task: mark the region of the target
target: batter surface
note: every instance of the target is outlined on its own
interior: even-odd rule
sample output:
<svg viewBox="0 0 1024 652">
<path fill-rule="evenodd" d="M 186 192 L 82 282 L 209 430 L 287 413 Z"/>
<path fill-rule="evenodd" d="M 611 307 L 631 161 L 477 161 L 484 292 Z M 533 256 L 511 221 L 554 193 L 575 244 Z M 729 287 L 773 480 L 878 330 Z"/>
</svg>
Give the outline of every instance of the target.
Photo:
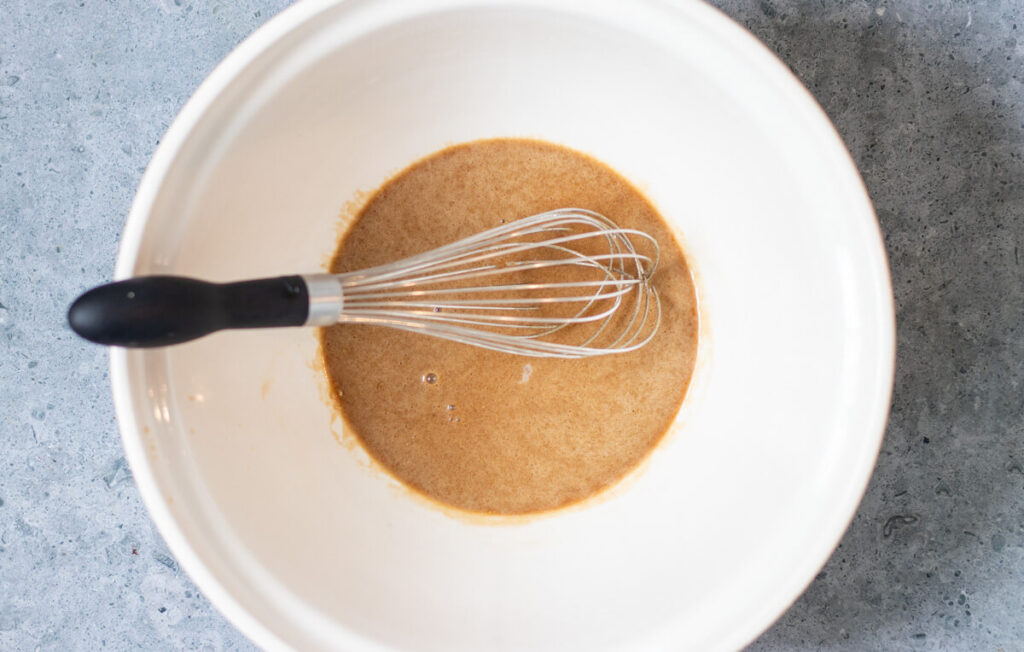
<svg viewBox="0 0 1024 652">
<path fill-rule="evenodd" d="M 560 207 L 581 207 L 602 213 L 622 226 L 644 230 L 659 241 L 662 259 L 653 280 L 661 296 L 663 316 L 658 334 L 645 347 L 632 353 L 577 360 L 542 359 L 514 356 L 375 326 L 338 325 L 321 330 L 322 353 L 332 392 L 346 422 L 372 457 L 409 487 L 438 502 L 473 512 L 521 514 L 555 509 L 581 500 L 616 482 L 639 464 L 660 441 L 679 410 L 691 376 L 696 353 L 697 323 L 695 292 L 683 253 L 657 211 L 626 180 L 598 161 L 567 148 L 533 140 L 503 139 L 472 142 L 448 148 L 417 162 L 394 177 L 373 195 L 342 239 L 331 264 L 331 272 L 346 272 L 399 259 L 509 221 Z"/>
</svg>

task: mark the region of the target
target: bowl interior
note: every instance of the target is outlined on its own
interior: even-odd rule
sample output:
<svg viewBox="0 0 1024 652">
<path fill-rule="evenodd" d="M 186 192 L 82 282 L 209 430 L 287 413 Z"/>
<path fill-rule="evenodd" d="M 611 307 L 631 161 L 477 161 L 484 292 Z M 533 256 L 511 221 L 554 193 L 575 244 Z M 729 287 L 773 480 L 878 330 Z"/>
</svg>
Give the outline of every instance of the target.
<svg viewBox="0 0 1024 652">
<path fill-rule="evenodd" d="M 258 642 L 303 647 L 349 647 L 592 649 L 662 643 L 702 650 L 743 645 L 785 609 L 823 563 L 851 517 L 877 453 L 892 379 L 892 299 L 877 225 L 856 171 L 824 116 L 781 64 L 727 19 L 699 3 L 511 3 L 310 3 L 285 12 L 227 60 L 175 124 L 142 185 L 126 234 L 118 274 L 177 273 L 222 280 L 321 270 L 359 197 L 414 160 L 452 143 L 494 136 L 533 136 L 582 150 L 608 163 L 643 190 L 678 231 L 697 278 L 703 334 L 698 365 L 688 398 L 669 436 L 634 477 L 596 501 L 548 516 L 500 523 L 455 517 L 412 496 L 348 442 L 325 393 L 311 330 L 227 332 L 166 350 L 113 353 L 113 377 L 126 448 L 147 504 L 181 562 L 224 612 Z"/>
</svg>

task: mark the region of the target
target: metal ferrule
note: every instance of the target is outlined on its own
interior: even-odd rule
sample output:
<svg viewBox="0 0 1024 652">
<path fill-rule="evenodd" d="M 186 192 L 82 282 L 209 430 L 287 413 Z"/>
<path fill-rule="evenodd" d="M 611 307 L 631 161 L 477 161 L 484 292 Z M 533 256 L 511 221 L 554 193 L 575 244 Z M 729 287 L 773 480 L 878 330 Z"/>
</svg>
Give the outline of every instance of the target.
<svg viewBox="0 0 1024 652">
<path fill-rule="evenodd" d="M 305 326 L 327 326 L 335 324 L 340 318 L 344 301 L 343 291 L 340 280 L 336 276 L 329 274 L 307 274 L 302 276 L 307 288 L 309 299 L 309 311 Z"/>
</svg>

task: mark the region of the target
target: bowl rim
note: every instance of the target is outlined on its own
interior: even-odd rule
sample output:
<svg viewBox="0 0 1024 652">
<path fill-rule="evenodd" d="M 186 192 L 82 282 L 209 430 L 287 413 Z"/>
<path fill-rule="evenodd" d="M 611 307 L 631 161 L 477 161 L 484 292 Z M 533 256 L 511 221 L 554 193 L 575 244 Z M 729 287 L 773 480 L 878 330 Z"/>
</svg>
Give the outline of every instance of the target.
<svg viewBox="0 0 1024 652">
<path fill-rule="evenodd" d="M 876 248 L 873 264 L 874 294 L 877 319 L 869 325 L 877 335 L 879 384 L 866 411 L 871 414 L 864 434 L 873 436 L 860 448 L 860 457 L 852 461 L 852 480 L 833 512 L 837 516 L 818 530 L 822 532 L 787 585 L 775 593 L 775 599 L 737 624 L 725 639 L 712 643 L 715 649 L 736 649 L 754 641 L 791 607 L 832 554 L 848 528 L 865 493 L 884 438 L 894 382 L 896 338 L 895 308 L 889 267 L 882 233 L 866 188 L 838 131 L 810 92 L 767 46 L 721 11 L 704 2 L 670 3 L 659 0 L 646 0 L 660 9 L 681 17 L 694 16 L 714 26 L 718 36 L 729 40 L 723 45 L 760 60 L 780 90 L 815 116 L 822 134 L 827 134 L 829 154 L 849 170 L 866 219 L 873 223 Z M 132 276 L 138 262 L 140 246 L 160 187 L 192 130 L 231 82 L 269 48 L 302 25 L 347 0 L 304 0 L 289 6 L 251 33 L 214 68 L 192 95 L 166 131 L 140 181 L 123 230 L 114 275 L 117 280 Z M 143 502 L 165 542 L 186 572 L 229 622 L 261 648 L 289 650 L 292 646 L 253 615 L 229 589 L 194 549 L 172 513 L 147 456 L 140 420 L 136 417 L 127 350 L 113 347 L 110 351 L 110 375 L 115 411 L 127 460 Z M 571 0 L 445 0 L 429 7 L 432 12 L 447 8 L 495 5 L 536 7 L 551 10 L 562 8 L 585 11 Z M 384 649 L 380 644 L 349 631 L 347 640 L 337 642 L 347 647 Z M 585 10 L 609 4 L 599 0 Z"/>
</svg>

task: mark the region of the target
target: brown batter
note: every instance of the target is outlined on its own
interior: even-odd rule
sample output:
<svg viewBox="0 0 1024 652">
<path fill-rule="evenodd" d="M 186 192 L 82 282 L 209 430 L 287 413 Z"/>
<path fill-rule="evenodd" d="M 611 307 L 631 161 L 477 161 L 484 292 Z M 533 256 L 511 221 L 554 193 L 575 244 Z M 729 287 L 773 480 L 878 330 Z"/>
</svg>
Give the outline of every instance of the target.
<svg viewBox="0 0 1024 652">
<path fill-rule="evenodd" d="M 662 297 L 662 325 L 653 340 L 637 352 L 576 360 L 519 357 L 380 327 L 341 325 L 321 330 L 325 369 L 342 414 L 369 454 L 409 487 L 442 503 L 473 512 L 520 514 L 550 510 L 577 502 L 612 484 L 636 467 L 661 439 L 677 413 L 689 383 L 696 352 L 697 319 L 695 293 L 684 256 L 666 224 L 644 197 L 619 175 L 596 160 L 566 148 L 534 140 L 499 139 L 452 146 L 414 164 L 386 183 L 368 202 L 342 240 L 331 264 L 331 272 L 351 271 L 408 256 L 518 218 L 561 207 L 582 207 L 607 215 L 621 226 L 645 230 L 661 243 L 661 261 L 653 280 Z"/>
</svg>

